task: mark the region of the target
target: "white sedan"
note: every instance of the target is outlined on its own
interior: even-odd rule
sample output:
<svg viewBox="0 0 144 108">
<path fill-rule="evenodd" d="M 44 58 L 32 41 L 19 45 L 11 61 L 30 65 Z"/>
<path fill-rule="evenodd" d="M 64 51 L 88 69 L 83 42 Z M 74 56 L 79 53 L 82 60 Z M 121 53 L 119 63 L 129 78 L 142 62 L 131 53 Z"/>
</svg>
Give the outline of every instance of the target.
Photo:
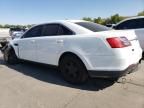
<svg viewBox="0 0 144 108">
<path fill-rule="evenodd" d="M 18 63 L 18 60 L 27 60 L 29 61 L 58 66 L 65 80 L 69 81 L 71 83 L 81 83 L 87 80 L 89 76 L 92 77 L 118 78 L 130 72 L 136 68 L 142 56 L 142 50 L 140 47 L 139 42 L 134 32 L 135 31 L 121 31 L 111 30 L 104 26 L 90 22 L 84 21 L 71 21 L 67 20 L 65 21 L 58 21 L 37 25 L 33 27 L 21 36 L 21 38 L 15 39 L 10 42 L 4 52 L 4 60 L 8 63 L 13 64 Z"/>
</svg>

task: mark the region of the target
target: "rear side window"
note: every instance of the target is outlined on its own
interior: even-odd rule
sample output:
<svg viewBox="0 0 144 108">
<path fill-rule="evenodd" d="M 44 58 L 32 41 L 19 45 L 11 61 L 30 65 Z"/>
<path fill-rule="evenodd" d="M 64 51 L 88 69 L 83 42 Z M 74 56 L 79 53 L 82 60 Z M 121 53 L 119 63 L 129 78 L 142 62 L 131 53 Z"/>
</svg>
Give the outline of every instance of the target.
<svg viewBox="0 0 144 108">
<path fill-rule="evenodd" d="M 44 25 L 42 32 L 42 36 L 54 36 L 58 34 L 59 26 L 58 24 L 46 24 L 48 25 Z"/>
<path fill-rule="evenodd" d="M 29 30 L 29 31 L 24 34 L 23 38 L 26 38 L 37 37 L 41 36 L 41 34 L 43 26 L 41 25 L 39 26 L 37 26 Z"/>
<path fill-rule="evenodd" d="M 110 30 L 111 29 L 105 26 L 102 26 L 102 25 L 90 22 L 78 22 L 75 24 L 79 24 L 78 25 L 90 30 L 94 32 L 97 32 Z"/>
<path fill-rule="evenodd" d="M 62 26 L 64 25 L 59 25 L 58 35 L 73 35 L 74 34 L 71 30 L 66 27 Z"/>
<path fill-rule="evenodd" d="M 144 18 L 140 18 L 138 19 L 134 19 L 126 21 L 116 26 L 115 29 L 123 30 L 124 29 L 135 29 L 144 28 Z"/>
</svg>

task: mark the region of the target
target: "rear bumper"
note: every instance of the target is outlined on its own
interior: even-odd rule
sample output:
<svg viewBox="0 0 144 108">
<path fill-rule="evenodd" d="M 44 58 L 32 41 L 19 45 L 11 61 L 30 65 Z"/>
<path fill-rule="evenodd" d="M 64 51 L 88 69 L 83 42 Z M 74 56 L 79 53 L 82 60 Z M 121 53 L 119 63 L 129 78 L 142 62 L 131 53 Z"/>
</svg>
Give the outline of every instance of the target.
<svg viewBox="0 0 144 108">
<path fill-rule="evenodd" d="M 127 69 L 126 69 L 122 71 L 88 71 L 91 78 L 92 77 L 97 77 L 110 78 L 116 78 L 124 76 L 127 74 L 134 72 L 138 70 L 138 67 L 139 63 L 135 64 L 130 65 Z"/>
</svg>

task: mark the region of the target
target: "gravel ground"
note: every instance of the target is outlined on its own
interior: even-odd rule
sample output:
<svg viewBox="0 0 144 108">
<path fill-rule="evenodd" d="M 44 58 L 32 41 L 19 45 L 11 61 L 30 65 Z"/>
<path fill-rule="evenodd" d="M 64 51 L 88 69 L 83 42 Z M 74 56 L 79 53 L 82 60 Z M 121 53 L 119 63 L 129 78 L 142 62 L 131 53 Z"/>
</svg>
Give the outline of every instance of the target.
<svg viewBox="0 0 144 108">
<path fill-rule="evenodd" d="M 85 84 L 84 85 L 74 86 L 69 84 L 62 79 L 60 74 L 58 70 L 57 69 L 42 65 L 38 64 L 30 63 L 27 62 L 16 65 L 15 66 L 7 65 L 3 62 L 2 54 L 0 52 L 0 108 L 144 108 L 144 71 L 143 73 L 144 67 L 144 62 L 142 62 L 138 71 L 134 73 L 130 74 L 125 77 L 127 81 L 123 82 L 120 80 L 117 82 L 113 82 L 109 80 L 103 79 L 92 79 Z"/>
<path fill-rule="evenodd" d="M 92 79 L 88 82 L 86 84 L 77 86 L 71 85 L 64 81 L 63 80 L 58 70 L 57 69 L 46 66 L 41 65 L 27 62 L 16 65 L 15 66 L 7 65 L 3 62 L 2 54 L 0 52 L 0 104 L 0 108 L 144 108 L 144 60 L 142 63 L 139 67 L 139 69 L 137 72 L 130 74 L 123 78 L 125 79 L 123 82 L 121 78 L 118 82 L 113 82 L 109 80 L 103 79 Z M 8 36 L 8 30 L 4 30 L 0 29 L 0 37 L 4 37 Z"/>
</svg>

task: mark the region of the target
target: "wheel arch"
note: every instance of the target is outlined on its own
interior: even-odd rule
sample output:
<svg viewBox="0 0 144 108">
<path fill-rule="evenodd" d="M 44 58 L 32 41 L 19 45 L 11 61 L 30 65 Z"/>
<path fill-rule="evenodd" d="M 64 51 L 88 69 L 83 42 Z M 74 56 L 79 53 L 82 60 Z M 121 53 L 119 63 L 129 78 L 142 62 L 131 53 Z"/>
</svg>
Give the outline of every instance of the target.
<svg viewBox="0 0 144 108">
<path fill-rule="evenodd" d="M 15 55 L 16 54 L 15 50 L 12 45 L 8 44 L 7 44 L 3 50 L 4 53 L 6 51 L 7 54 L 9 51 L 14 51 Z"/>
<path fill-rule="evenodd" d="M 60 63 L 60 62 L 64 56 L 69 55 L 73 55 L 77 57 L 84 65 L 86 68 L 87 70 L 89 67 L 88 63 L 86 59 L 86 58 L 81 55 L 82 54 L 75 53 L 68 51 L 67 52 L 63 52 L 59 58 L 58 63 L 58 67 Z"/>
</svg>

